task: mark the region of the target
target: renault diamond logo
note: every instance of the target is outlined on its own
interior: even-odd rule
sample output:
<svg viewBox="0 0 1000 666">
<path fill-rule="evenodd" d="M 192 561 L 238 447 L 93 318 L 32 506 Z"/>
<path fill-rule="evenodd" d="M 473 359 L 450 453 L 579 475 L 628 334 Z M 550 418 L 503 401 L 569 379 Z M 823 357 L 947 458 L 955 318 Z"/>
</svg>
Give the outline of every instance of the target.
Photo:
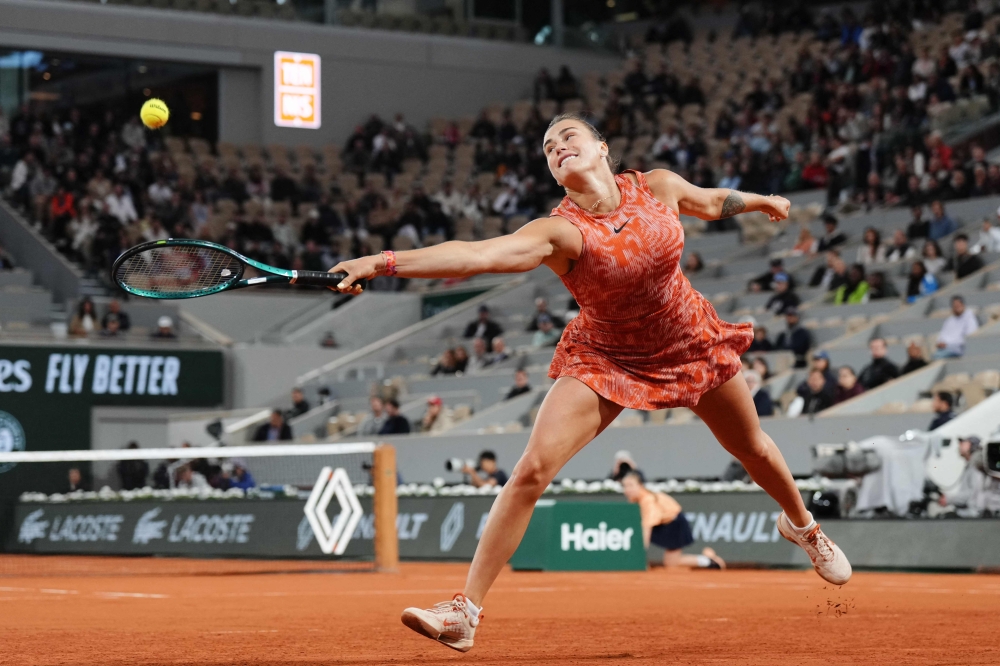
<svg viewBox="0 0 1000 666">
<path fill-rule="evenodd" d="M 442 524 L 440 530 L 440 548 L 441 552 L 450 552 L 461 533 L 464 527 L 464 502 L 456 502 L 450 510 Z"/>
<path fill-rule="evenodd" d="M 323 553 L 340 555 L 344 553 L 362 516 L 363 512 L 347 473 L 342 467 L 335 470 L 325 466 L 321 471 L 310 496 L 304 508 L 305 515 Z M 335 521 L 332 525 L 326 511 L 335 493 L 341 509 Z"/>
</svg>

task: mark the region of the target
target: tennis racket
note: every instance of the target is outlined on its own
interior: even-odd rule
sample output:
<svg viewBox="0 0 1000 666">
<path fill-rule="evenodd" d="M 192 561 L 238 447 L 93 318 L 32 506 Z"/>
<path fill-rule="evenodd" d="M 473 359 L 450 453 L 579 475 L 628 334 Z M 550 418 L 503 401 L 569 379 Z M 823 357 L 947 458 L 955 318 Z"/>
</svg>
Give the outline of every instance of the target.
<svg viewBox="0 0 1000 666">
<path fill-rule="evenodd" d="M 144 243 L 128 249 L 117 258 L 112 267 L 111 276 L 121 289 L 131 294 L 154 299 L 178 299 L 195 298 L 250 286 L 269 284 L 293 284 L 326 287 L 334 287 L 347 277 L 347 273 L 330 273 L 318 271 L 299 271 L 276 268 L 249 258 L 227 247 L 207 241 L 188 239 L 168 239 Z M 244 279 L 244 271 L 249 266 L 267 275 Z"/>
</svg>

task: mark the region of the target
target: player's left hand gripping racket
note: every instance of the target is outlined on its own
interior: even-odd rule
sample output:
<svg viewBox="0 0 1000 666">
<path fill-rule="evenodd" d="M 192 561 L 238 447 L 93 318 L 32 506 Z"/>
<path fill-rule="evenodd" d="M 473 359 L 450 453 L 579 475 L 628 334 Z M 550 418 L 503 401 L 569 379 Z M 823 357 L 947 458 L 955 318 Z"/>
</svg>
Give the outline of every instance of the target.
<svg viewBox="0 0 1000 666">
<path fill-rule="evenodd" d="M 276 268 L 246 257 L 227 247 L 207 241 L 188 239 L 168 239 L 144 243 L 128 249 L 113 263 L 111 278 L 126 292 L 143 297 L 157 299 L 180 299 L 201 297 L 229 290 L 264 284 L 293 284 L 326 287 L 334 287 L 346 277 L 346 273 L 329 273 L 317 271 L 299 271 Z M 268 275 L 243 279 L 244 270 L 248 265 Z"/>
</svg>

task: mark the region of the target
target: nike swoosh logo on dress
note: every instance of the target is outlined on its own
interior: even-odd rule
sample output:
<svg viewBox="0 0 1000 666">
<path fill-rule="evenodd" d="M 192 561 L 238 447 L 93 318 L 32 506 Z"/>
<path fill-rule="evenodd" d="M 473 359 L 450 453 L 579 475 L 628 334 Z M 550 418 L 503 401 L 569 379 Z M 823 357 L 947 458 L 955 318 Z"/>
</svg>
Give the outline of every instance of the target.
<svg viewBox="0 0 1000 666">
<path fill-rule="evenodd" d="M 613 227 L 614 233 L 616 234 L 620 233 L 631 220 L 633 218 L 629 218 L 626 222 L 621 225 L 621 227 L 617 227 L 617 228 Z"/>
</svg>

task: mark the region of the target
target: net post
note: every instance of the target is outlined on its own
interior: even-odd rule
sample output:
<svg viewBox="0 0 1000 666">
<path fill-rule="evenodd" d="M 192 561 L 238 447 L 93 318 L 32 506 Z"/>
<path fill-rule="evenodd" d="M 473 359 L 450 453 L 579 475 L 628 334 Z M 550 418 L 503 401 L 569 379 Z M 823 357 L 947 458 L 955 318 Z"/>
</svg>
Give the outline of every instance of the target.
<svg viewBox="0 0 1000 666">
<path fill-rule="evenodd" d="M 399 553 L 396 523 L 398 506 L 396 493 L 397 475 L 395 447 L 388 444 L 378 444 L 373 455 L 373 481 L 375 492 L 373 504 L 375 535 L 375 566 L 377 571 L 390 572 L 398 571 L 399 561 Z"/>
</svg>

